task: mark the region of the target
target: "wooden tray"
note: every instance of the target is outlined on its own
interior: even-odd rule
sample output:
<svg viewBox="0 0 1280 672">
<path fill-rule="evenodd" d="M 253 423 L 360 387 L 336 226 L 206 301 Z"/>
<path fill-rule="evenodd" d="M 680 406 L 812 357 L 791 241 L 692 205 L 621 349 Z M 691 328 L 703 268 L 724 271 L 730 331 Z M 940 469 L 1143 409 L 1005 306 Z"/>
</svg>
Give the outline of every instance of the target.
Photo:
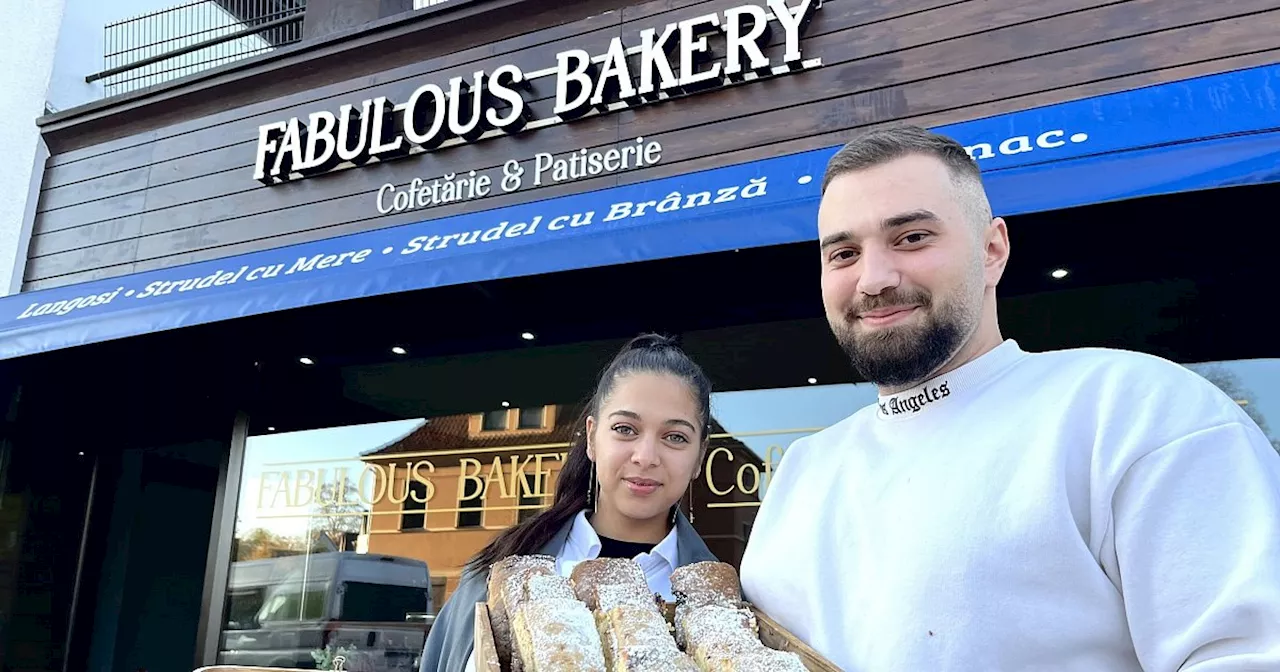
<svg viewBox="0 0 1280 672">
<path fill-rule="evenodd" d="M 790 633 L 775 621 L 752 605 L 748 604 L 757 619 L 761 641 L 766 646 L 773 649 L 795 653 L 810 672 L 841 672 L 840 668 L 825 659 L 816 651 Z M 481 602 L 476 604 L 475 617 L 475 648 L 477 672 L 502 672 L 489 619 L 489 610 L 486 602 Z M 664 610 L 666 617 L 671 620 L 675 606 L 668 604 Z"/>
</svg>

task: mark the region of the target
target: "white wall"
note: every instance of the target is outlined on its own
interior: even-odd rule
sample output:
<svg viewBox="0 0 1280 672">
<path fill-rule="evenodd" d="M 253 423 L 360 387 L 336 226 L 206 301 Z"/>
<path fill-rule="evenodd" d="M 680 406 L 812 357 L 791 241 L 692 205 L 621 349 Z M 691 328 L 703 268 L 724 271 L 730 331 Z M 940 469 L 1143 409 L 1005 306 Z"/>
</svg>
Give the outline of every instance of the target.
<svg viewBox="0 0 1280 672">
<path fill-rule="evenodd" d="M 35 120 L 43 114 L 46 90 L 50 80 L 63 10 L 63 0 L 0 0 L 0 121 L 0 147 L 7 153 L 0 165 L 0 296 L 18 292 L 25 259 L 31 217 L 38 194 L 39 180 L 47 154 L 41 142 Z"/>
</svg>

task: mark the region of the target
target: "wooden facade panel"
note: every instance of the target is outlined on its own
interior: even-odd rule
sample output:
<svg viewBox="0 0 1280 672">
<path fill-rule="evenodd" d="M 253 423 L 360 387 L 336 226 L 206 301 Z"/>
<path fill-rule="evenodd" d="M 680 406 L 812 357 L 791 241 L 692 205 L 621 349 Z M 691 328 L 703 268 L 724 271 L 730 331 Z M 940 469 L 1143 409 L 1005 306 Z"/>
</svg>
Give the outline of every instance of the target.
<svg viewBox="0 0 1280 672">
<path fill-rule="evenodd" d="M 142 239 L 134 238 L 114 243 L 86 248 L 47 257 L 29 259 L 27 265 L 27 277 L 38 280 L 41 276 L 40 267 L 46 259 L 56 261 L 56 268 L 64 269 L 64 273 L 77 273 L 102 267 L 121 266 L 132 263 L 137 257 L 137 249 Z"/>
<path fill-rule="evenodd" d="M 1075 86 L 989 102 L 966 108 L 964 118 L 981 118 L 1059 102 L 1237 69 L 1255 67 L 1280 61 L 1280 50 L 1271 50 L 1220 59 L 1206 60 L 1163 70 L 1146 71 L 1113 79 L 1101 80 Z M 137 272 L 142 272 L 262 250 L 260 240 L 77 273 L 26 283 L 24 290 L 31 291 Z M 853 128 L 771 144 L 761 145 L 689 161 L 681 165 L 681 169 L 698 170 L 831 146 L 844 142 L 856 132 L 867 127 Z M 272 247 L 305 243 L 367 229 L 361 221 L 345 225 L 324 229 L 313 229 L 274 238 Z M 910 118 L 911 122 L 929 125 L 951 123 L 958 120 L 953 110 Z"/>
<path fill-rule="evenodd" d="M 813 53 L 823 54 L 828 63 L 816 72 L 742 87 L 713 95 L 722 97 L 703 105 L 691 100 L 640 109 L 651 123 L 625 132 L 650 136 L 672 128 L 721 121 L 727 105 L 739 115 L 785 105 L 796 100 L 844 94 L 866 86 L 887 85 L 1060 48 L 1069 48 L 1089 39 L 1106 39 L 1107 33 L 1088 38 L 1072 28 L 1082 23 L 1113 25 L 1108 18 L 1090 19 L 1078 11 L 1103 4 L 1109 0 L 1061 0 L 1053 4 L 1032 0 L 1020 0 L 993 12 L 984 3 L 970 2 L 912 14 L 871 29 L 851 29 L 823 34 L 820 29 L 805 43 Z M 304 194 L 281 198 L 276 192 L 296 186 L 261 187 L 245 177 L 252 169 L 253 141 L 154 165 L 151 181 L 153 196 L 147 199 L 148 212 L 190 203 L 186 211 L 170 211 L 169 230 L 217 221 L 218 216 L 239 217 L 290 206 Z M 468 164 L 480 169 L 499 167 L 517 146 L 528 152 L 559 151 L 592 144 L 570 144 L 559 129 L 546 129 L 522 147 L 521 138 L 498 138 L 477 144 L 443 150 L 436 155 L 400 161 L 386 175 L 370 167 L 345 172 L 362 174 L 343 180 L 335 179 L 336 191 L 329 198 L 374 191 L 386 180 L 402 185 L 415 177 L 440 175 Z M 40 231 L 59 231 L 80 221 L 94 223 L 92 203 L 82 209 L 49 214 Z M 838 8 L 860 8 L 859 4 L 844 0 L 823 8 L 832 28 L 847 24 Z M 1120 20 L 1146 12 L 1150 0 L 1139 1 L 1098 11 L 1126 9 Z M 534 91 L 542 96 L 533 106 L 541 118 L 550 115 L 552 91 Z M 1021 43 L 1030 35 L 1055 35 L 1038 41 L 1038 51 L 1028 50 Z M 932 44 L 934 48 L 924 53 L 896 54 L 903 49 Z M 1010 27 L 995 31 L 993 39 L 981 31 L 993 23 Z M 121 215 L 115 211 L 104 209 L 99 218 Z M 1054 23 L 1026 23 L 1049 16 Z M 416 82 L 402 82 L 401 87 L 410 91 Z M 221 171 L 200 180 L 194 179 L 209 171 Z M 148 225 L 147 234 L 165 229 Z M 551 82 L 544 78 L 540 83 L 547 90 Z M 227 201 L 212 201 L 217 196 L 228 196 Z M 400 90 L 380 91 L 394 96 Z M 600 48 L 609 40 L 600 36 Z M 617 141 L 611 136 L 599 144 Z"/>
<path fill-rule="evenodd" d="M 872 14 L 867 3 L 829 0 L 807 33 L 809 47 L 817 53 L 830 53 L 832 63 L 839 63 L 842 58 L 875 55 L 983 32 L 990 25 L 1012 25 L 1107 4 L 1115 0 L 1061 0 L 1053 3 L 1031 0 L 1013 1 L 993 11 L 984 3 L 974 2 L 946 5 L 936 0 L 916 0 L 894 3 L 897 19 L 890 25 L 854 31 L 869 19 L 883 20 L 890 14 L 882 7 Z M 167 142 L 159 142 L 149 184 L 152 193 L 147 200 L 147 211 L 266 188 L 244 178 L 251 171 L 257 133 L 249 128 L 250 139 L 231 146 L 205 145 L 202 151 L 173 160 L 162 159 Z M 538 119 L 552 115 L 552 82 L 547 77 L 535 83 L 532 107 Z M 390 96 L 392 100 L 403 100 L 421 81 L 410 80 L 376 91 Z M 490 144 L 505 142 L 500 138 L 483 143 L 492 163 L 481 165 L 487 168 L 501 164 L 504 147 Z M 54 189 L 45 193 L 79 192 L 82 185 L 113 179 L 112 175 Z M 338 196 L 378 188 L 353 179 Z M 598 31 L 589 36 L 596 41 L 593 50 L 607 44 L 610 31 Z M 564 45 L 554 44 L 546 47 L 547 54 L 533 62 L 554 62 L 554 53 Z M 242 212 L 249 215 L 274 202 L 269 198 L 258 198 L 258 209 Z M 563 144 L 548 135 L 549 148 L 564 149 Z M 455 150 L 444 151 L 441 162 L 452 161 Z M 65 229 L 65 218 L 46 230 Z M 174 184 L 202 177 L 200 184 Z M 779 47 L 782 37 L 775 34 L 772 44 Z M 292 112 L 300 114 L 314 108 L 299 107 Z M 716 114 L 720 106 L 702 107 Z M 943 5 L 934 12 L 923 11 L 937 5 Z M 94 221 L 91 217 L 81 220 L 85 225 Z M 449 166 L 441 166 L 440 175 L 449 170 Z M 419 163 L 424 161 L 412 159 L 404 163 Z M 227 129 L 222 129 L 223 142 L 227 136 Z"/>
<path fill-rule="evenodd" d="M 936 115 L 933 123 L 948 123 L 973 117 L 972 105 L 1061 89 L 1080 83 L 1118 77 L 1147 70 L 1146 60 L 1180 44 L 1198 49 L 1192 53 L 1205 54 L 1211 45 L 1253 44 L 1244 38 L 1265 24 L 1241 19 L 1232 23 L 1204 24 L 1162 34 L 1131 39 L 1142 42 L 1145 48 L 1116 49 L 1113 43 L 1103 43 L 1073 52 L 1062 52 L 955 75 L 946 86 L 907 86 L 803 105 L 762 115 L 752 127 L 722 124 L 681 131 L 678 136 L 663 138 L 677 153 L 670 163 L 624 176 L 623 181 L 632 182 L 745 160 L 738 155 L 721 154 L 706 162 L 704 153 L 680 147 L 696 146 L 695 137 L 712 142 L 728 152 L 761 144 L 775 144 L 856 127 L 930 114 Z M 428 213 L 416 212 L 379 217 L 368 202 L 353 197 L 308 207 L 285 220 L 306 224 L 296 229 L 282 231 L 265 244 L 256 237 L 273 214 L 246 218 L 160 236 L 144 236 L 138 250 L 138 271 L 242 252 L 344 234 L 381 226 L 391 226 L 451 215 L 473 208 L 474 204 L 443 205 Z M 495 207 L 609 186 L 618 182 L 610 177 L 491 198 L 483 207 Z M 109 244 L 127 250 L 127 241 Z"/>
<path fill-rule="evenodd" d="M 137 214 L 79 227 L 48 233 L 33 237 L 30 244 L 29 257 L 37 258 L 64 251 L 71 251 L 101 245 L 103 241 L 115 241 L 120 244 L 136 238 L 141 234 L 142 215 Z"/>
<path fill-rule="evenodd" d="M 69 230 L 94 226 L 99 223 L 142 213 L 147 199 L 147 190 L 140 190 L 65 207 L 39 214 L 39 226 L 34 230 L 33 241 L 43 236 Z"/>
<path fill-rule="evenodd" d="M 406 184 L 415 177 L 435 177 L 468 165 L 495 178 L 502 163 L 512 156 L 529 157 L 540 151 L 560 151 L 577 146 L 598 147 L 638 135 L 652 137 L 676 129 L 725 121 L 726 108 L 741 116 L 786 106 L 794 101 L 838 96 L 859 89 L 858 81 L 886 85 L 934 76 L 948 69 L 980 67 L 1028 51 L 1017 45 L 1022 31 L 1034 29 L 1060 36 L 1041 42 L 1041 51 L 1065 48 L 1084 40 L 1080 31 L 1061 30 L 1058 25 L 1020 25 L 1000 32 L 995 40 L 977 31 L 990 20 L 1024 21 L 1050 11 L 1068 26 L 1081 21 L 1081 14 L 1061 15 L 1062 5 L 1049 10 L 1043 2 L 1024 0 L 997 12 L 984 11 L 979 3 L 967 3 L 905 17 L 887 26 L 888 30 L 831 32 L 808 41 L 815 53 L 878 54 L 882 56 L 834 63 L 813 72 L 739 87 L 715 94 L 711 105 L 697 105 L 695 99 L 623 112 L 569 124 L 569 139 L 562 128 L 516 138 L 500 138 L 386 164 L 375 164 L 284 186 L 262 187 L 247 179 L 248 165 L 197 180 L 171 173 L 184 168 L 195 171 L 237 160 L 253 151 L 251 146 L 223 148 L 176 162 L 157 164 L 152 182 L 164 183 L 149 190 L 142 235 L 172 231 L 360 194 L 371 198 L 383 183 Z M 83 209 L 109 205 L 111 199 L 46 213 L 40 236 L 74 226 Z M 81 236 L 59 236 L 60 243 L 47 243 L 40 248 L 45 255 L 73 249 L 59 244 L 85 245 L 120 242 L 118 238 L 91 239 Z M 929 51 L 896 53 L 919 42 L 937 39 Z M 1106 0 L 1068 0 L 1066 7 L 1095 6 Z M 543 115 L 550 115 L 550 100 L 535 104 Z M 102 207 L 102 217 L 132 214 Z M 1140 14 L 1149 0 L 1140 0 L 1129 10 Z M 948 58 L 949 53 L 963 53 L 975 60 Z M 700 142 L 684 148 L 697 152 L 706 151 Z M 674 105 L 687 104 L 677 115 Z M 964 34 L 970 42 L 951 37 Z"/>
<path fill-rule="evenodd" d="M 83 203 L 144 190 L 148 187 L 148 177 L 152 167 L 148 165 L 125 171 L 113 173 L 88 181 L 58 189 L 41 191 L 38 212 L 46 212 Z"/>
<path fill-rule="evenodd" d="M 93 269 L 85 264 L 144 270 L 454 214 L 738 162 L 756 146 L 769 146 L 767 155 L 838 142 L 832 139 L 853 128 L 928 115 L 942 122 L 969 119 L 1002 100 L 1044 95 L 1052 101 L 1068 99 L 1071 88 L 1112 80 L 1116 83 L 1087 95 L 1132 87 L 1125 78 L 1277 48 L 1280 42 L 1266 27 L 1280 18 L 1280 0 L 1241 0 L 1231 3 L 1170 3 L 1145 0 L 1111 3 L 1095 0 L 994 3 L 968 0 L 921 12 L 895 13 L 895 20 L 834 32 L 809 31 L 805 56 L 823 56 L 823 68 L 634 110 L 627 110 L 507 138 L 497 138 L 386 164 L 375 165 L 270 188 L 252 186 L 222 195 L 249 180 L 247 161 L 242 168 L 150 188 L 135 229 L 127 194 L 93 201 L 112 219 L 76 225 L 77 206 L 65 206 L 43 214 L 28 266 L 28 286 L 54 286 Z M 537 152 L 604 146 L 639 135 L 664 143 L 663 164 L 651 169 L 492 197 L 486 200 L 382 217 L 374 207 L 377 186 L 471 167 L 495 169 L 507 158 L 527 159 Z M 819 15 L 840 26 L 873 3 L 829 0 Z M 194 169 L 209 171 L 210 151 Z M 550 44 L 550 53 L 579 44 Z M 152 165 L 153 174 L 175 161 Z M 252 160 L 252 142 L 241 154 Z M 723 9 L 727 2 L 703 3 Z"/>
<path fill-rule="evenodd" d="M 141 143 L 113 151 L 89 157 L 68 165 L 51 165 L 46 169 L 42 184 L 49 188 L 64 184 L 70 184 L 101 176 L 114 174 L 134 169 L 147 167 L 152 161 L 152 157 L 156 147 L 154 140 L 155 131 L 142 134 L 141 139 L 152 138 Z"/>
<path fill-rule="evenodd" d="M 1146 0 L 1099 6 L 1104 0 L 1067 0 L 1053 5 L 1027 0 L 991 12 L 981 3 L 966 3 L 911 15 L 880 26 L 880 30 L 851 30 L 812 37 L 806 45 L 832 62 L 815 71 L 701 95 L 707 105 L 696 98 L 607 115 L 520 137 L 495 139 L 387 164 L 376 164 L 294 184 L 246 189 L 248 166 L 206 178 L 153 189 L 141 233 L 148 235 L 273 212 L 281 209 L 364 194 L 371 200 L 382 183 L 406 184 L 415 177 L 431 178 L 467 165 L 493 174 L 511 156 L 529 157 L 538 152 L 602 146 L 635 136 L 658 137 L 678 129 L 727 122 L 725 110 L 733 110 L 735 127 L 755 126 L 743 117 L 789 106 L 798 100 L 819 100 L 938 76 L 1112 39 L 1135 26 L 1150 30 L 1220 18 L 1226 5 L 1203 5 L 1198 11 L 1171 11 L 1168 3 Z M 231 147 L 190 158 L 187 164 L 192 170 L 230 158 Z M 44 230 L 66 229 L 76 208 L 50 213 Z M 893 95 L 875 97 L 880 115 L 907 114 Z M 712 151 L 697 136 L 679 148 L 696 153 Z M 994 21 L 1006 27 L 975 33 Z M 1247 3 L 1262 4 L 1261 0 L 1248 0 L 1231 8 L 1248 9 Z M 51 244 L 42 248 L 47 254 L 65 251 Z M 595 133 L 619 123 L 620 132 Z M 157 165 L 156 170 L 175 168 L 178 162 Z M 847 54 L 880 54 L 848 60 Z M 261 231 L 263 237 L 289 230 Z M 583 124 L 593 133 L 578 133 Z M 106 237 L 97 243 L 121 242 Z M 81 244 L 87 239 L 66 237 Z"/>
</svg>

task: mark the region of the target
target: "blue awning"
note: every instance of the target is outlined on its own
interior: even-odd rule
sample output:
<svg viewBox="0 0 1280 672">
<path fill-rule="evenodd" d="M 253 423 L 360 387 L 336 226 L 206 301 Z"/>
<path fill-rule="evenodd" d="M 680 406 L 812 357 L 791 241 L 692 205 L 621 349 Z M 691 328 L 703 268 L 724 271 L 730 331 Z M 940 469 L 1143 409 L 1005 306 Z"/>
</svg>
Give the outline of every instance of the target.
<svg viewBox="0 0 1280 672">
<path fill-rule="evenodd" d="M 826 161 L 839 147 L 828 148 L 509 207 L 487 210 L 215 260 L 0 298 L 0 359 L 228 319 L 355 298 L 464 283 L 695 254 L 815 240 L 819 185 Z M 979 161 L 996 214 L 1013 215 L 1175 192 L 1280 181 L 1280 66 L 1266 66 L 1139 89 L 935 128 L 961 141 Z"/>
</svg>

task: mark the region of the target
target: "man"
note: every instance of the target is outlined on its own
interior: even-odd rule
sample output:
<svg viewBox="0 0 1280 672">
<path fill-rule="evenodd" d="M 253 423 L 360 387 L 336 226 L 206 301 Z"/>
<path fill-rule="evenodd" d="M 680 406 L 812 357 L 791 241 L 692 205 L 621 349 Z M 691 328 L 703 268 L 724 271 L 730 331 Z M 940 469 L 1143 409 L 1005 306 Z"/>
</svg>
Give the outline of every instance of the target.
<svg viewBox="0 0 1280 672">
<path fill-rule="evenodd" d="M 1031 355 L 1001 336 L 995 291 L 1011 253 L 1006 222 L 992 216 L 976 164 L 958 143 L 919 128 L 874 130 L 844 147 L 828 163 L 819 215 L 823 302 L 832 331 L 862 376 L 879 386 L 879 401 L 826 430 L 795 442 L 782 460 L 756 519 L 741 571 L 746 597 L 843 669 L 853 672 L 1026 671 L 1129 672 L 1280 670 L 1280 457 L 1238 404 L 1193 372 L 1153 356 L 1094 348 Z"/>
</svg>

